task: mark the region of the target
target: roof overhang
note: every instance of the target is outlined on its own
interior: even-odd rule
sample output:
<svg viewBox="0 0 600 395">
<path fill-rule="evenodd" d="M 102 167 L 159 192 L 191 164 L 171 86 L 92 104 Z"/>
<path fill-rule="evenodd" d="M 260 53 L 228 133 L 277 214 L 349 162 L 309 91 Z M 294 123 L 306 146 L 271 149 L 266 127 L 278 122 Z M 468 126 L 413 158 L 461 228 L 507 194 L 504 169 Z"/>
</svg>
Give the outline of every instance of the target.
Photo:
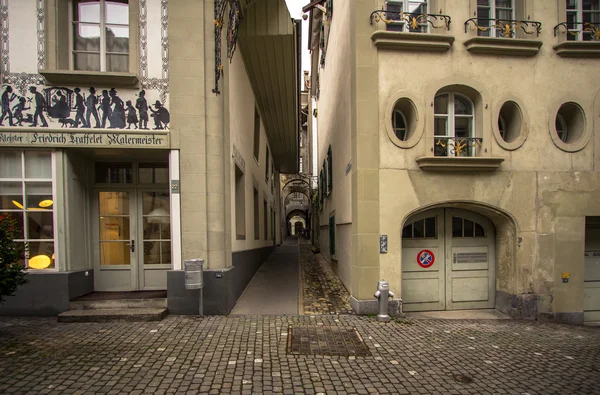
<svg viewBox="0 0 600 395">
<path fill-rule="evenodd" d="M 239 26 L 238 43 L 266 132 L 276 168 L 282 173 L 296 173 L 298 169 L 299 94 L 300 68 L 300 39 L 301 29 L 298 21 L 292 20 L 284 0 L 262 0 L 252 2 L 248 1 L 243 13 L 244 17 Z"/>
</svg>

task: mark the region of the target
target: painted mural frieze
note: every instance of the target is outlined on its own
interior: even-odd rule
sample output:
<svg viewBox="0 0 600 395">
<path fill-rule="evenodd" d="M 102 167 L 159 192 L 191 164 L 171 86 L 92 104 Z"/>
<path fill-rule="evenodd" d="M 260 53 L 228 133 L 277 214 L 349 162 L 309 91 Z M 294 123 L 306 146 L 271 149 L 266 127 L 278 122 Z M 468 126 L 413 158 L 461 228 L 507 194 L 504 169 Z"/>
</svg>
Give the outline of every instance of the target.
<svg viewBox="0 0 600 395">
<path fill-rule="evenodd" d="M 30 85 L 25 94 L 23 89 L 14 90 L 12 85 L 3 85 L 3 92 L 0 97 L 1 112 L 0 117 L 0 126 L 21 127 L 25 126 L 36 127 L 114 129 L 168 130 L 170 122 L 170 113 L 161 100 L 148 97 L 145 90 L 135 91 L 129 90 L 119 93 L 115 88 L 98 90 L 93 87 L 82 88 L 54 87 L 46 87 L 42 85 Z M 149 96 L 157 96 L 158 92 L 151 91 Z"/>
</svg>

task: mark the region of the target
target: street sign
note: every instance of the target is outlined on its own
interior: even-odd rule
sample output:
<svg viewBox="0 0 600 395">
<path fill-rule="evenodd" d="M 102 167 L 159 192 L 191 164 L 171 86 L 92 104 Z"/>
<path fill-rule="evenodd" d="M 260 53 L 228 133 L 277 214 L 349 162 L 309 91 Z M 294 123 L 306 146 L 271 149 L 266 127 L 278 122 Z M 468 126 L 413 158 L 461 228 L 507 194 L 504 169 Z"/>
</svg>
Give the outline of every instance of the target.
<svg viewBox="0 0 600 395">
<path fill-rule="evenodd" d="M 429 268 L 433 265 L 435 261 L 435 257 L 432 251 L 428 250 L 421 250 L 417 255 L 416 259 L 418 264 L 423 268 Z"/>
</svg>

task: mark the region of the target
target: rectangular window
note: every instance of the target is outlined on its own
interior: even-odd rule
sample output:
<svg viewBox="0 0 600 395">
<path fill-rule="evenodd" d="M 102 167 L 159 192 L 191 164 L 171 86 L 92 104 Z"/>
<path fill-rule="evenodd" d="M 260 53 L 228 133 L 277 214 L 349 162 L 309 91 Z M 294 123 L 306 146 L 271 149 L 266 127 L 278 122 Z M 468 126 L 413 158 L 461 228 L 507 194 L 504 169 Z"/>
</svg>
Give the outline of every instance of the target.
<svg viewBox="0 0 600 395">
<path fill-rule="evenodd" d="M 72 17 L 73 34 L 71 38 L 72 68 L 76 70 L 122 72 L 129 72 L 129 5 L 127 0 L 73 0 Z"/>
<path fill-rule="evenodd" d="M 328 165 L 327 170 L 327 177 L 328 181 L 327 188 L 328 194 L 331 193 L 332 189 L 332 176 L 333 170 L 332 153 L 332 149 L 330 145 L 328 149 L 327 160 Z"/>
<path fill-rule="evenodd" d="M 240 240 L 244 240 L 246 235 L 245 228 L 245 179 L 243 171 L 236 165 L 235 168 L 235 199 L 236 233 L 236 239 Z"/>
<path fill-rule="evenodd" d="M 27 249 L 24 259 L 19 262 L 32 269 L 56 269 L 55 254 L 54 199 L 53 192 L 52 157 L 50 152 L 36 151 L 0 151 L 0 216 L 8 216 L 15 219 L 21 229 L 20 235 L 15 241 L 24 243 Z"/>
<path fill-rule="evenodd" d="M 269 181 L 269 156 L 270 158 L 269 149 L 267 145 L 266 149 L 265 164 L 265 182 L 268 183 Z"/>
<path fill-rule="evenodd" d="M 253 147 L 254 151 L 253 155 L 257 162 L 259 159 L 260 135 L 260 116 L 257 108 L 255 108 L 254 125 L 254 145 Z"/>
<path fill-rule="evenodd" d="M 259 210 L 259 195 L 258 190 L 255 188 L 253 189 L 254 193 L 254 202 L 253 200 L 254 206 L 254 236 L 255 240 L 259 240 L 260 238 L 260 233 Z"/>
<path fill-rule="evenodd" d="M 138 182 L 141 184 L 169 184 L 169 172 L 168 163 L 140 163 L 138 173 Z"/>
<path fill-rule="evenodd" d="M 490 29 L 485 31 L 478 30 L 478 36 L 495 37 L 506 37 L 505 32 L 499 29 L 495 29 L 493 26 L 499 24 L 495 21 L 499 21 L 501 25 L 506 24 L 506 21 L 514 20 L 514 7 L 513 0 L 477 0 L 477 8 L 478 26 Z"/>
<path fill-rule="evenodd" d="M 387 18 L 393 22 L 387 25 L 387 30 L 395 31 L 424 33 L 428 32 L 428 24 L 426 18 L 417 18 L 421 15 L 428 13 L 428 5 L 426 0 L 390 0 L 386 2 L 386 11 L 388 9 Z M 412 28 L 409 23 L 412 18 L 416 18 L 418 25 L 416 28 Z M 400 15 L 399 13 L 404 13 L 404 15 Z"/>
<path fill-rule="evenodd" d="M 335 256 L 335 216 L 331 216 L 329 219 L 329 248 L 330 256 Z"/>
<path fill-rule="evenodd" d="M 264 240 L 268 240 L 268 218 L 267 203 L 268 202 L 264 201 L 263 208 L 264 219 L 263 223 L 264 227 Z"/>
<path fill-rule="evenodd" d="M 595 38 L 593 28 L 586 31 L 586 23 L 595 26 L 596 29 L 600 28 L 600 0 L 566 0 L 567 22 L 568 29 L 573 33 L 580 32 L 577 34 L 567 34 L 567 39 L 575 41 L 593 41 Z"/>
</svg>

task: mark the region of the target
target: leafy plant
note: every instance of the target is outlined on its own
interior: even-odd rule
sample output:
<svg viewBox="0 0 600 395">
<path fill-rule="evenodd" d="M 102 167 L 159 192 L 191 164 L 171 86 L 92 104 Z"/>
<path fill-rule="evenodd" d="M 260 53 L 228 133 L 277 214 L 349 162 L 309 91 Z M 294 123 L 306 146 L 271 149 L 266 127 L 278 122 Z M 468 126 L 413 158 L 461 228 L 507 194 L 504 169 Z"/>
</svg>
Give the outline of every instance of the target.
<svg viewBox="0 0 600 395">
<path fill-rule="evenodd" d="M 19 242 L 14 241 L 21 232 L 18 222 L 13 218 L 4 214 L 0 214 L 0 304 L 5 301 L 5 297 L 13 295 L 19 286 L 27 282 L 26 276 L 27 272 L 25 267 L 17 262 L 23 258 L 25 250 L 24 244 Z"/>
</svg>

